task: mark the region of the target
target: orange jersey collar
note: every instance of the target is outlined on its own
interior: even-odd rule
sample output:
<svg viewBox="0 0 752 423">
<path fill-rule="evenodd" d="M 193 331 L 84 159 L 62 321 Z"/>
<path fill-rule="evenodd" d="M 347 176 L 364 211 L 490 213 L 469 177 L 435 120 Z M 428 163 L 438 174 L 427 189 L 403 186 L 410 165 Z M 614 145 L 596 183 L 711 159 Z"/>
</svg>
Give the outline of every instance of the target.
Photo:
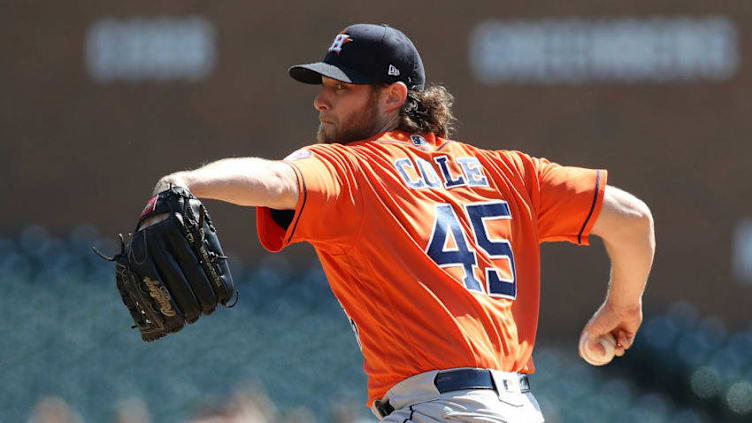
<svg viewBox="0 0 752 423">
<path fill-rule="evenodd" d="M 443 140 L 431 132 L 420 134 L 407 132 L 398 130 L 394 130 L 378 134 L 368 139 L 367 141 L 397 141 L 419 145 L 422 143 L 431 144 L 429 145 L 437 146 L 443 143 Z"/>
</svg>

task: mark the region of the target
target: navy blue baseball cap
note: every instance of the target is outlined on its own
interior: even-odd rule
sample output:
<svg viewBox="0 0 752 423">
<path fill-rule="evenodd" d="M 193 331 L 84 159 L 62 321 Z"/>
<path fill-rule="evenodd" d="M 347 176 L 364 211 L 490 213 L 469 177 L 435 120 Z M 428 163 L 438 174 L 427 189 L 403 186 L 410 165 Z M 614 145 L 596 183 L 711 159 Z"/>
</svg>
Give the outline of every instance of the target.
<svg viewBox="0 0 752 423">
<path fill-rule="evenodd" d="M 407 36 L 400 31 L 387 25 L 356 24 L 348 27 L 336 35 L 324 59 L 320 62 L 293 66 L 289 68 L 289 75 L 300 82 L 311 84 L 321 84 L 323 75 L 344 82 L 357 84 L 392 83 L 401 81 L 411 90 L 424 90 L 425 76 L 423 64 L 416 48 Z"/>
</svg>

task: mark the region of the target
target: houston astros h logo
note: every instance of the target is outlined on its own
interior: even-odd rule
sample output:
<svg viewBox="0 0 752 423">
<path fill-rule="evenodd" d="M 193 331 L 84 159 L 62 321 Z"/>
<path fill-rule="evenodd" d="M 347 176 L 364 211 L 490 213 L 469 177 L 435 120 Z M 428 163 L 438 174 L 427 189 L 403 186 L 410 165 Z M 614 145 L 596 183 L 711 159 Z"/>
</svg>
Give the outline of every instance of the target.
<svg viewBox="0 0 752 423">
<path fill-rule="evenodd" d="M 353 41 L 347 33 L 343 32 L 337 35 L 328 50 L 329 52 L 333 51 L 338 54 L 340 53 L 343 46 L 346 43 Z"/>
</svg>

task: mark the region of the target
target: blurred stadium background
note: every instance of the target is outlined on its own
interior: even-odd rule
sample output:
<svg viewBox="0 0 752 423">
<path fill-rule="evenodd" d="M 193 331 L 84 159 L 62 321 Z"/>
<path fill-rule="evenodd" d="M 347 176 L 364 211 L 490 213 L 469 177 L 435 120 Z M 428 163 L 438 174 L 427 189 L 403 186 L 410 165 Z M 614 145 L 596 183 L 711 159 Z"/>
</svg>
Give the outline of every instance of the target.
<svg viewBox="0 0 752 423">
<path fill-rule="evenodd" d="M 752 4 L 748 0 L 607 2 L 588 0 L 561 2 L 352 2 L 138 1 L 1 2 L 0 191 L 0 279 L 1 283 L 0 422 L 218 422 L 230 414 L 256 422 L 374 422 L 365 406 L 365 380 L 357 344 L 309 246 L 296 246 L 277 256 L 264 253 L 255 235 L 254 210 L 213 202 L 208 204 L 232 261 L 241 296 L 238 306 L 197 322 L 178 335 L 147 345 L 141 342 L 114 288 L 112 266 L 91 254 L 91 245 L 115 252 L 114 233 L 130 230 L 155 181 L 164 174 L 223 157 L 251 155 L 277 159 L 312 141 L 317 119 L 311 105 L 316 88 L 299 85 L 285 75 L 288 65 L 321 59 L 334 34 L 352 22 L 388 23 L 407 32 L 421 51 L 429 80 L 446 84 L 455 97 L 460 124 L 455 138 L 488 148 L 518 149 L 562 163 L 610 169 L 610 183 L 634 192 L 651 206 L 657 224 L 658 250 L 645 301 L 645 323 L 632 352 L 605 368 L 588 367 L 575 354 L 579 331 L 604 296 L 609 267 L 598 239 L 590 249 L 550 243 L 543 246 L 543 292 L 536 372 L 531 382 L 549 422 L 752 422 L 752 172 L 749 158 L 752 154 L 752 73 L 746 64 L 752 54 Z"/>
</svg>

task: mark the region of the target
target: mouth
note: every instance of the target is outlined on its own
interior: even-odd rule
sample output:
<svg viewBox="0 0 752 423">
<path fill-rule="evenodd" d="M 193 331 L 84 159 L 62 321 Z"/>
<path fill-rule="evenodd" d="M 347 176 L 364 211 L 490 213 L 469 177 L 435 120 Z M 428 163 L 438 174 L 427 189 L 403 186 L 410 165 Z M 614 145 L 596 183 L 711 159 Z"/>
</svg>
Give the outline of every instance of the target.
<svg viewBox="0 0 752 423">
<path fill-rule="evenodd" d="M 322 124 L 326 124 L 333 125 L 333 122 L 331 120 L 321 117 L 319 117 L 319 119 Z"/>
</svg>

